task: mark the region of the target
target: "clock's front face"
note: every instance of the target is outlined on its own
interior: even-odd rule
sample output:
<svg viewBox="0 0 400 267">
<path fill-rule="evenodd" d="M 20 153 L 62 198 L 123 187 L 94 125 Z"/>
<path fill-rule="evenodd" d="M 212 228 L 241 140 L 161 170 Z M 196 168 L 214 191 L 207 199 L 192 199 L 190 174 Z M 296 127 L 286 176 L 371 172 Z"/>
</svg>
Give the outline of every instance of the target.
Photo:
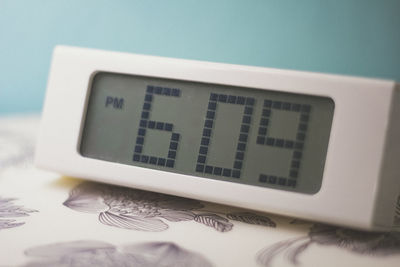
<svg viewBox="0 0 400 267">
<path fill-rule="evenodd" d="M 101 72 L 94 76 L 87 108 L 87 113 L 82 135 L 80 151 L 83 156 L 108 161 L 171 172 L 225 181 L 306 193 L 316 193 L 321 185 L 335 103 L 330 98 L 265 90 L 168 79 Z"/>
</svg>

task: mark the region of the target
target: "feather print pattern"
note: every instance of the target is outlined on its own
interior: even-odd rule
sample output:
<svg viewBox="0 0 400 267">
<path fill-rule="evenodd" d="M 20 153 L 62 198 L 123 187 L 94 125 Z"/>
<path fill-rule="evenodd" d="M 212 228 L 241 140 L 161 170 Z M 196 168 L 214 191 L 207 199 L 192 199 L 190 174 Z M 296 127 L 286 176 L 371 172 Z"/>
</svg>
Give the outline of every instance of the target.
<svg viewBox="0 0 400 267">
<path fill-rule="evenodd" d="M 25 255 L 33 259 L 23 266 L 26 267 L 77 266 L 96 266 L 100 267 L 119 266 L 158 267 L 182 267 L 186 266 L 201 267 L 211 267 L 212 265 L 210 261 L 200 254 L 183 248 L 171 242 L 149 242 L 133 244 L 117 247 L 109 243 L 92 240 L 81 240 L 61 243 L 49 244 L 31 248 L 25 251 Z"/>
<path fill-rule="evenodd" d="M 307 236 L 281 241 L 265 248 L 258 252 L 257 257 L 258 263 L 262 266 L 270 266 L 274 259 L 279 256 L 282 256 L 292 264 L 296 266 L 300 264 L 299 256 L 303 253 L 313 244 L 321 246 L 335 246 L 346 250 L 356 254 L 366 255 L 378 257 L 400 254 L 400 232 L 367 232 L 319 224 L 314 224 L 310 229 Z"/>
<path fill-rule="evenodd" d="M 63 204 L 72 209 L 81 212 L 97 214 L 100 222 L 106 225 L 131 230 L 158 232 L 163 231 L 168 229 L 168 222 L 194 221 L 214 229 L 220 232 L 226 232 L 232 230 L 233 224 L 230 220 L 240 221 L 246 223 L 262 225 L 270 227 L 276 227 L 275 223 L 268 217 L 255 214 L 248 212 L 243 212 L 224 214 L 217 214 L 217 212 L 207 212 L 203 210 L 204 206 L 200 201 L 191 199 L 157 193 L 122 187 L 91 182 L 84 182 L 71 190 L 69 198 Z"/>
<path fill-rule="evenodd" d="M 18 220 L 14 218 L 25 217 L 30 215 L 28 214 L 36 211 L 34 210 L 27 209 L 21 206 L 17 205 L 14 204 L 15 199 L 9 198 L 4 198 L 0 196 L 0 230 L 4 229 L 17 227 L 23 225 L 24 223 L 25 222 L 16 221 Z"/>
</svg>

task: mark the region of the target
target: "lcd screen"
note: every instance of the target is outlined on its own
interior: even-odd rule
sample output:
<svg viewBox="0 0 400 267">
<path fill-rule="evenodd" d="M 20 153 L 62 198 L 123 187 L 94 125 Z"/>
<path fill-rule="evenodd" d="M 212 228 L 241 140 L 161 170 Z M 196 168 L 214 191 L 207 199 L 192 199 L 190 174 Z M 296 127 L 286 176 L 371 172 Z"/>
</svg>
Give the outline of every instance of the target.
<svg viewBox="0 0 400 267">
<path fill-rule="evenodd" d="M 320 190 L 334 109 L 334 103 L 331 98 L 270 90 L 160 78 L 100 72 L 93 77 L 81 139 L 80 151 L 83 156 L 97 159 L 159 170 L 224 181 L 312 194 Z"/>
</svg>

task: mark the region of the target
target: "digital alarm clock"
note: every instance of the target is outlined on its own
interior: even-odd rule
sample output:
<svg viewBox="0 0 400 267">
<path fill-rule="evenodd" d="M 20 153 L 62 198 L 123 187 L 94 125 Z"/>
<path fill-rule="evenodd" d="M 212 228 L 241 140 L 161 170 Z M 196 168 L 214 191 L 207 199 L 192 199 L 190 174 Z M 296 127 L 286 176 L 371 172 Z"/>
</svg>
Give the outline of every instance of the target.
<svg viewBox="0 0 400 267">
<path fill-rule="evenodd" d="M 67 175 L 91 180 L 231 205 L 250 209 L 368 230 L 389 230 L 395 228 L 396 204 L 400 189 L 400 103 L 399 84 L 389 81 L 205 62 L 138 55 L 60 46 L 55 49 L 51 66 L 40 134 L 36 151 L 36 165 Z"/>
</svg>

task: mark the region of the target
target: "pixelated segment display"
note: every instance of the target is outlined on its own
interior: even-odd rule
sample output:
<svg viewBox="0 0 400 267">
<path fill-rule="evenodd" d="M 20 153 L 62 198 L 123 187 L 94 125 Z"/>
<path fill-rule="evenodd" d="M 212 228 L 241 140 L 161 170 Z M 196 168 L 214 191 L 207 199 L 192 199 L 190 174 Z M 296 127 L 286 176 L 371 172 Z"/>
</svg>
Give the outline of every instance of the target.
<svg viewBox="0 0 400 267">
<path fill-rule="evenodd" d="M 94 75 L 81 142 L 81 154 L 87 157 L 160 170 L 225 181 L 306 193 L 316 193 L 321 185 L 324 166 L 334 108 L 334 103 L 330 98 L 279 92 L 268 90 L 248 88 L 139 76 L 134 76 L 102 72 Z"/>
<path fill-rule="evenodd" d="M 262 145 L 281 148 L 291 150 L 293 150 L 291 164 L 290 163 L 289 179 L 285 177 L 278 177 L 273 175 L 262 173 L 259 176 L 259 181 L 263 183 L 267 183 L 291 186 L 296 187 L 296 178 L 298 177 L 303 148 L 307 130 L 307 125 L 309 118 L 309 114 L 311 110 L 311 106 L 307 104 L 300 105 L 302 104 L 295 103 L 276 101 L 265 99 L 263 105 L 262 113 L 258 130 L 258 134 L 256 143 Z M 271 114 L 274 110 L 276 112 L 280 110 L 284 110 L 299 114 L 299 121 L 295 139 L 292 140 L 288 139 L 276 138 L 267 136 L 268 123 L 270 120 Z"/>
<path fill-rule="evenodd" d="M 211 93 L 209 101 L 203 130 L 196 167 L 196 172 L 228 177 L 239 178 L 241 177 L 241 170 L 242 168 L 248 135 L 250 128 L 251 116 L 253 112 L 253 106 L 255 103 L 255 99 L 251 97 Z M 235 158 L 233 164 L 233 168 L 224 168 L 207 164 L 207 159 L 208 149 L 211 143 L 213 128 L 217 111 L 217 105 L 220 103 L 227 103 L 233 105 L 238 105 L 240 109 L 243 109 L 243 115 L 237 119 L 240 123 L 240 133 L 238 136 L 237 144 L 235 154 Z"/>
<path fill-rule="evenodd" d="M 167 123 L 151 120 L 149 120 L 153 98 L 154 95 L 157 95 L 169 97 L 180 97 L 180 89 L 172 88 L 167 88 L 148 86 L 144 100 L 143 109 L 141 114 L 141 118 L 138 131 L 138 135 L 136 139 L 136 143 L 133 157 L 133 161 L 165 167 L 174 168 L 180 134 L 172 131 L 173 129 L 173 123 Z M 169 147 L 168 154 L 167 158 L 163 157 L 152 156 L 143 154 L 143 148 L 147 129 L 170 132 L 171 137 Z"/>
</svg>

